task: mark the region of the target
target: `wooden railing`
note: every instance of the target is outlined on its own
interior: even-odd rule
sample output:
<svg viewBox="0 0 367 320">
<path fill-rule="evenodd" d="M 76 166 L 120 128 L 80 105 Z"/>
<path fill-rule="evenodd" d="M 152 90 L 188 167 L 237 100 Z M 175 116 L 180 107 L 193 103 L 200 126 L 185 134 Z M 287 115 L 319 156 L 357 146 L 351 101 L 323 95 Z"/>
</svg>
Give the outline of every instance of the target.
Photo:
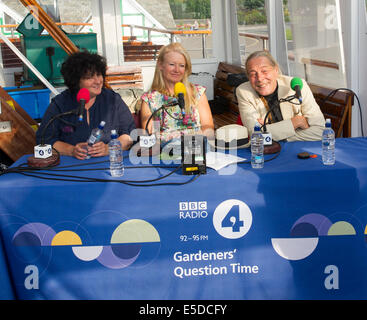
<svg viewBox="0 0 367 320">
<path fill-rule="evenodd" d="M 175 42 L 175 36 L 180 35 L 190 35 L 195 36 L 200 35 L 202 40 L 202 57 L 205 58 L 207 57 L 207 46 L 206 39 L 207 35 L 211 34 L 213 32 L 210 30 L 171 30 L 156 28 L 141 26 L 130 24 L 121 24 L 122 28 L 130 28 L 130 38 L 136 37 L 135 34 L 135 29 L 145 30 L 148 32 L 147 39 L 144 39 L 144 42 L 152 42 L 152 32 L 155 32 L 169 35 L 170 43 Z M 56 25 L 61 26 L 92 26 L 92 23 L 79 23 L 65 22 L 63 23 L 56 23 Z M 16 24 L 8 24 L 6 25 L 0 25 L 0 28 L 6 28 L 11 29 L 11 37 L 14 38 L 15 36 L 15 29 L 19 26 Z"/>
<path fill-rule="evenodd" d="M 19 25 L 17 24 L 7 24 L 3 25 L 0 25 L 0 29 L 10 29 L 11 37 L 11 38 L 15 38 L 16 36 L 16 27 L 17 29 Z M 61 26 L 92 26 L 92 24 L 90 23 L 77 23 L 69 22 L 65 22 L 63 23 L 55 23 L 56 25 Z"/>
<path fill-rule="evenodd" d="M 263 35 L 251 33 L 247 33 L 241 32 L 240 31 L 239 36 L 256 39 L 262 41 L 262 49 L 265 50 L 269 50 L 268 46 L 268 42 L 269 38 L 268 35 Z"/>
<path fill-rule="evenodd" d="M 213 33 L 212 32 L 211 30 L 169 30 L 149 27 L 133 25 L 131 24 L 123 24 L 122 27 L 125 28 L 129 28 L 130 30 L 130 35 L 135 37 L 134 33 L 134 29 L 138 29 L 147 30 L 148 32 L 147 42 L 152 42 L 152 35 L 151 37 L 152 32 L 156 32 L 165 34 L 169 35 L 170 39 L 170 43 L 175 42 L 174 36 L 179 35 L 201 35 L 202 41 L 202 57 L 205 58 L 207 57 L 206 48 L 207 47 L 206 42 L 206 36 Z"/>
<path fill-rule="evenodd" d="M 124 28 L 128 28 L 130 31 L 130 36 L 124 36 L 123 41 L 125 42 L 131 39 L 137 39 L 135 29 L 146 30 L 148 34 L 146 38 L 144 38 L 144 42 L 153 43 L 152 38 L 152 32 L 155 32 L 169 35 L 170 43 L 175 42 L 175 36 L 180 35 L 190 35 L 195 36 L 200 35 L 202 39 L 202 56 L 204 59 L 207 58 L 207 44 L 206 39 L 208 35 L 212 34 L 212 30 L 170 30 L 150 27 L 142 26 L 131 24 L 122 24 L 121 27 Z M 318 60 L 316 59 L 302 58 L 301 61 L 304 66 L 305 74 L 305 80 L 307 81 L 308 76 L 307 71 L 307 65 L 312 65 L 319 66 L 327 68 L 335 69 L 339 69 L 339 65 L 337 63 Z M 269 39 L 268 35 L 264 35 L 252 33 L 244 32 L 239 32 L 239 36 L 256 39 L 262 42 L 262 50 L 269 50 L 268 43 L 269 43 Z M 93 23 L 84 23 L 64 22 L 62 23 L 56 23 L 56 25 L 61 26 L 93 26 Z M 12 29 L 12 34 L 18 26 L 17 24 L 9 24 L 5 25 L 0 25 L 0 28 L 7 28 Z M 294 56 L 290 54 L 287 58 L 294 61 Z"/>
<path fill-rule="evenodd" d="M 339 70 L 339 64 L 338 64 L 334 62 L 326 61 L 317 59 L 307 58 L 301 58 L 301 60 L 300 60 L 303 65 L 304 69 L 304 78 L 307 82 L 309 80 L 307 66 L 315 66 L 327 68 L 332 69 Z M 295 61 L 295 58 L 293 54 L 289 54 L 287 58 L 291 61 Z"/>
</svg>

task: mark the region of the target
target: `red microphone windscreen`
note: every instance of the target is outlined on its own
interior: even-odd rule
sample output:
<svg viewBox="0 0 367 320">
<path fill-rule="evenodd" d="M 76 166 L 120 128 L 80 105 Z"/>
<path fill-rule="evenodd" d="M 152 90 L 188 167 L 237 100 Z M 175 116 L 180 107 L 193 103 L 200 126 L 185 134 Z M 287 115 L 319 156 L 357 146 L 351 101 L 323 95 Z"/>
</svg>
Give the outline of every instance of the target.
<svg viewBox="0 0 367 320">
<path fill-rule="evenodd" d="M 77 94 L 77 100 L 79 103 L 81 99 L 85 100 L 86 104 L 90 99 L 90 95 L 89 90 L 85 88 L 81 88 Z"/>
</svg>

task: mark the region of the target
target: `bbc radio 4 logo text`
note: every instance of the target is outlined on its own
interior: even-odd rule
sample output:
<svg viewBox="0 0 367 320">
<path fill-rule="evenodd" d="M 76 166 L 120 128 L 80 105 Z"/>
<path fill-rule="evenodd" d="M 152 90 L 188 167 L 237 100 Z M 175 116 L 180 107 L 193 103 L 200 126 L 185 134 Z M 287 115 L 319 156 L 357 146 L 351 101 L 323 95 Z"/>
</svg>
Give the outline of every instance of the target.
<svg viewBox="0 0 367 320">
<path fill-rule="evenodd" d="M 203 218 L 207 218 L 208 215 L 207 210 L 207 202 L 205 201 L 200 201 L 196 202 L 180 202 L 179 205 L 179 217 L 180 219 L 184 219 L 188 218 L 190 219 Z"/>
</svg>

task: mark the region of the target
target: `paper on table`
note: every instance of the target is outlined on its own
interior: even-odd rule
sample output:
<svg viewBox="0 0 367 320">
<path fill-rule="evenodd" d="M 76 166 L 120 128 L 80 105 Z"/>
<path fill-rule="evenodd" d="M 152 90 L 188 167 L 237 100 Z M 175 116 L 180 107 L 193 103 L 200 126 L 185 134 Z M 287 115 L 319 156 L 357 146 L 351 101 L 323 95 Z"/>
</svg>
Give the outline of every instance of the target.
<svg viewBox="0 0 367 320">
<path fill-rule="evenodd" d="M 219 170 L 231 164 L 247 160 L 246 158 L 242 158 L 234 155 L 222 153 L 223 152 L 209 152 L 207 153 L 206 154 L 206 166 L 214 169 L 215 170 Z"/>
</svg>

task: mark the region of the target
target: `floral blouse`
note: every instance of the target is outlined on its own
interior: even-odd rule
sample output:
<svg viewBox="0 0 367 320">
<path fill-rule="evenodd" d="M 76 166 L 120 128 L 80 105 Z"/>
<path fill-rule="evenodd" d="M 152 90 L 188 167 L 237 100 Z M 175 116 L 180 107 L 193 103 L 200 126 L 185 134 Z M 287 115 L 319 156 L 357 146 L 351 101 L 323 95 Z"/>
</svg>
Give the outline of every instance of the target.
<svg viewBox="0 0 367 320">
<path fill-rule="evenodd" d="M 176 106 L 168 107 L 157 112 L 150 121 L 159 122 L 160 130 L 160 139 L 163 141 L 168 141 L 179 137 L 184 134 L 194 134 L 201 129 L 200 118 L 198 108 L 197 106 L 191 106 L 191 110 L 183 116 L 179 105 L 174 105 Z M 176 98 L 165 95 L 155 90 L 144 93 L 141 97 L 148 105 L 152 113 L 157 110 L 163 105 L 174 101 Z M 196 93 L 197 102 L 205 92 L 205 87 L 197 85 L 194 85 L 194 89 Z M 153 123 L 153 128 L 157 128 L 156 127 Z"/>
</svg>

